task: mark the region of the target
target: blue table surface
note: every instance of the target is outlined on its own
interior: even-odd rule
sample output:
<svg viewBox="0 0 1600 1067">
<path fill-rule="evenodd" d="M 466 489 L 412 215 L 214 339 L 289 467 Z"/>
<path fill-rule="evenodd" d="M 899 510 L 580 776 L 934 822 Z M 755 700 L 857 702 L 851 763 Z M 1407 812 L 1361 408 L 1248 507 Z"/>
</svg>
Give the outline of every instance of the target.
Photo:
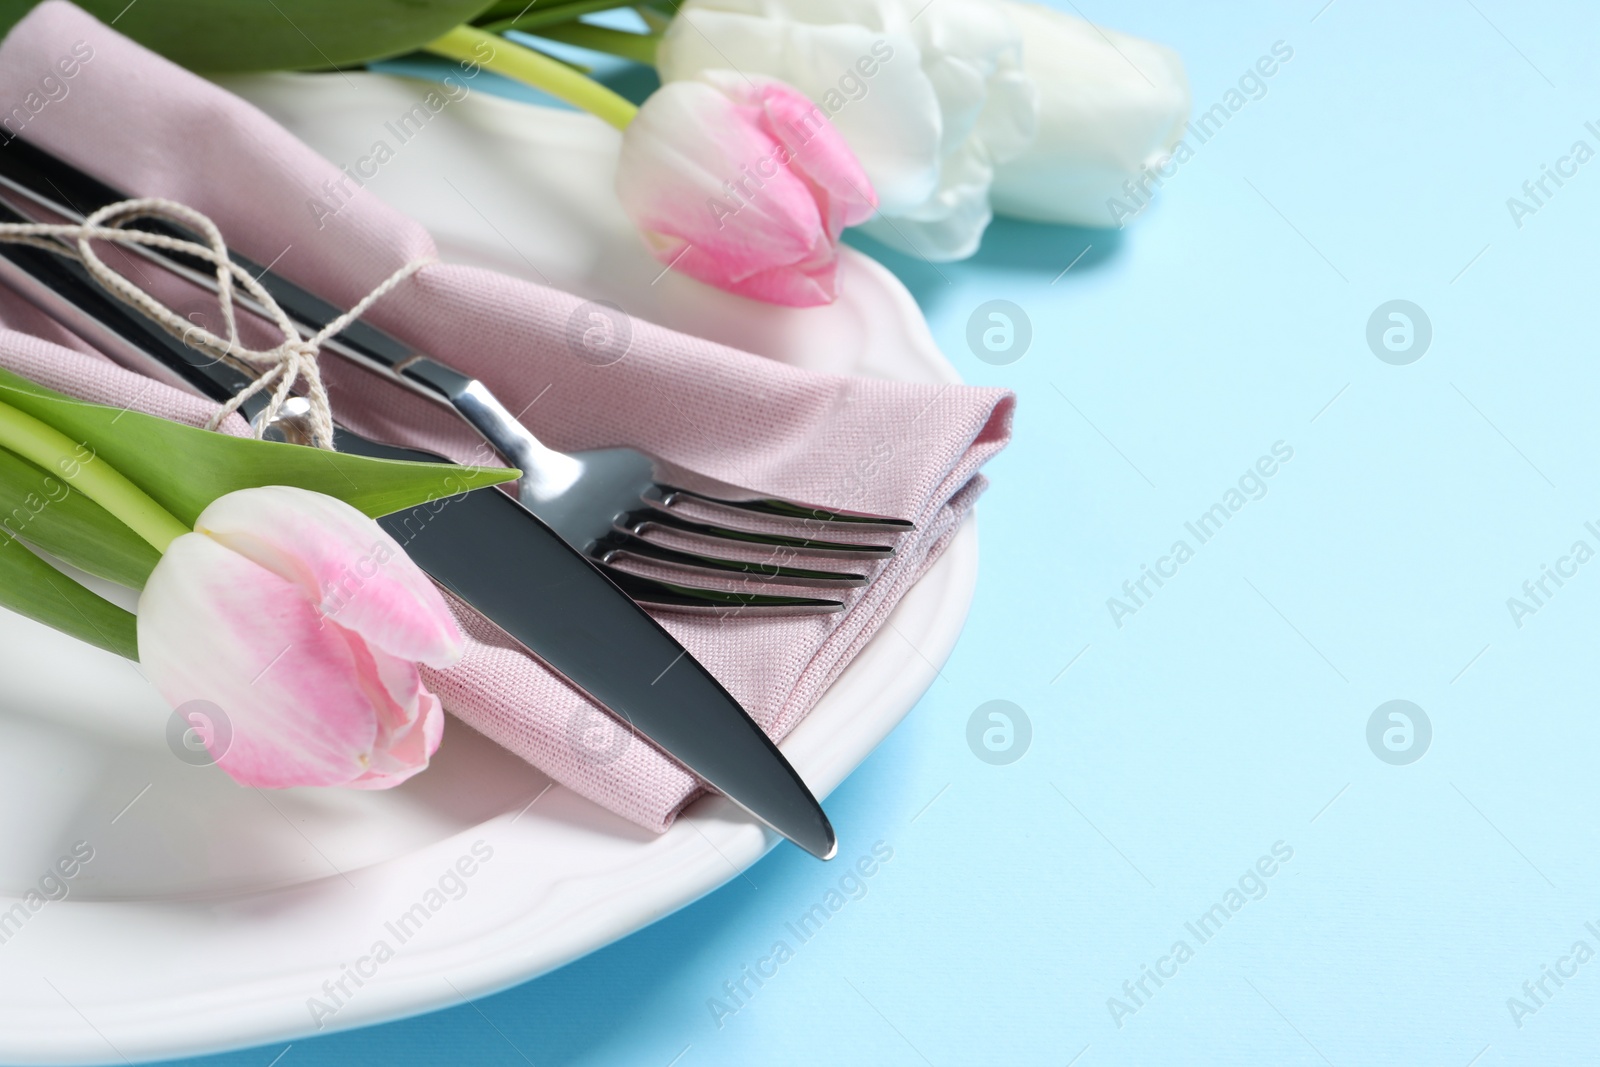
<svg viewBox="0 0 1600 1067">
<path fill-rule="evenodd" d="M 825 867 L 787 845 L 703 901 L 557 972 L 478 1002 L 378 1027 L 185 1062 L 200 1064 L 907 1064 L 1571 1064 L 1595 1062 L 1600 981 L 1600 886 L 1593 623 L 1600 592 L 1600 487 L 1594 287 L 1600 162 L 1576 162 L 1575 141 L 1600 151 L 1599 11 L 1579 5 L 1462 0 L 1398 8 L 1362 0 L 1200 5 L 1155 1 L 1084 7 L 1086 17 L 1177 47 L 1189 68 L 1197 113 L 1220 101 L 1280 41 L 1293 53 L 1122 232 L 995 222 L 974 259 L 935 267 L 859 240 L 915 293 L 940 344 L 966 379 L 1019 392 L 1015 443 L 989 467 L 978 596 L 956 653 L 907 720 L 830 799 L 842 861 Z M 990 300 L 1012 301 L 1032 325 L 1030 347 L 1011 363 L 981 361 L 967 343 L 969 318 Z M 877 850 L 891 858 L 807 941 L 788 927 L 838 885 L 846 865 Z M 1009 764 L 977 757 L 1007 743 L 1005 723 L 976 712 L 997 699 L 1017 707 Z M 744 976 L 782 940 L 793 952 L 760 987 Z M 1522 188 L 1548 168 L 1568 173 L 1533 200 Z"/>
</svg>

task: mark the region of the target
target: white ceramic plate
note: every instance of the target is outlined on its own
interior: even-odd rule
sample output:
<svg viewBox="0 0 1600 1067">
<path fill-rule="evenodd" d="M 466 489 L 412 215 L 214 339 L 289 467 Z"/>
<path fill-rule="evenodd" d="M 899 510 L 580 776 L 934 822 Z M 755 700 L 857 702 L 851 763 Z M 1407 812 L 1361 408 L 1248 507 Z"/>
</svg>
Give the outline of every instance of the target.
<svg viewBox="0 0 1600 1067">
<path fill-rule="evenodd" d="M 390 792 L 299 790 L 268 794 L 236 787 L 218 770 L 183 765 L 165 744 L 166 710 L 131 665 L 12 615 L 0 612 L 0 1003 L 0 1061 L 87 1063 L 196 1054 L 376 1022 L 452 1004 L 529 979 L 630 933 L 727 882 L 776 842 L 720 797 L 702 799 L 665 835 L 653 836 L 571 793 L 459 724 L 452 725 L 431 771 Z M 798 364 L 910 380 L 955 381 L 908 293 L 878 264 L 847 250 L 843 300 L 829 308 L 798 313 L 757 306 L 659 272 L 610 197 L 616 134 L 585 117 L 473 95 L 444 110 L 380 173 L 373 190 L 428 225 L 446 257 L 545 280 L 666 324 Z M 818 795 L 831 791 L 912 708 L 952 649 L 973 595 L 977 535 L 970 521 L 942 558 L 782 748 Z M 422 94 L 417 82 L 355 74 L 348 79 L 276 75 L 231 84 L 338 163 L 353 160 Z M 8 912 L 32 888 L 53 897 L 64 883 L 66 898 Z M 46 877 L 62 859 L 75 876 L 61 884 Z M 372 956 L 381 939 L 395 954 Z"/>
</svg>

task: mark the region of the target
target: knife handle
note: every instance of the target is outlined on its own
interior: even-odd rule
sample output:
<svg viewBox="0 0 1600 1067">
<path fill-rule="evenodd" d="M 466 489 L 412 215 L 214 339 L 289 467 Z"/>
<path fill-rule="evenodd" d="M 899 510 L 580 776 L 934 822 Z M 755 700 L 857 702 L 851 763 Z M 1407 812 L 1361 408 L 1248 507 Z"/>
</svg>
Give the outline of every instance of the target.
<svg viewBox="0 0 1600 1067">
<path fill-rule="evenodd" d="M 544 500 L 569 488 L 581 468 L 577 461 L 546 446 L 509 411 L 481 381 L 420 353 L 368 323 L 355 321 L 321 347 L 434 402 L 448 406 L 464 419 L 507 464 L 523 471 L 518 490 L 535 500 Z M 0 185 L 15 200 L 19 197 L 63 218 L 81 222 L 84 213 L 126 198 L 123 194 L 51 154 L 20 139 L 13 139 L 0 154 Z M 339 309 L 283 277 L 239 255 L 229 253 L 234 262 L 257 279 L 305 338 L 309 338 L 342 313 Z M 217 288 L 212 264 L 179 253 L 132 245 L 128 250 L 214 294 Z M 143 228 L 185 240 L 197 240 L 193 234 L 156 220 L 143 220 Z M 235 303 L 270 323 L 264 308 L 248 294 L 235 290 Z M 157 376 L 170 381 L 171 367 L 149 368 Z M 98 334 L 93 343 L 99 344 L 105 327 L 84 325 Z M 147 355 L 128 352 L 127 357 L 147 364 Z M 60 200 L 39 191 L 49 187 Z M 227 399 L 207 390 L 212 399 Z M 36 221 L 18 215 L 18 221 Z"/>
</svg>

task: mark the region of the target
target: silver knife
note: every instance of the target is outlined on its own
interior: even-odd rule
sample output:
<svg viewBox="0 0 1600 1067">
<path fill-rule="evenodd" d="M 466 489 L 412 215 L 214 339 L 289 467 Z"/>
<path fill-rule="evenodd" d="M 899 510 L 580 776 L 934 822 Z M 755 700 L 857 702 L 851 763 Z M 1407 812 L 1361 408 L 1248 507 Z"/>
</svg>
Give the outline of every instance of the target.
<svg viewBox="0 0 1600 1067">
<path fill-rule="evenodd" d="M 829 859 L 836 853 L 836 836 L 821 806 L 779 750 L 722 685 L 620 587 L 513 498 L 498 490 L 467 492 L 443 506 L 425 505 L 378 520 L 429 575 L 523 646 L 534 657 L 686 769 L 764 823 L 818 858 Z M 0 280 L 109 357 L 130 368 L 219 401 L 232 396 L 249 381 L 243 373 L 184 344 L 104 292 L 78 262 L 27 246 L 0 245 Z M 338 451 L 390 459 L 448 462 L 425 452 L 381 444 L 339 427 L 335 441 Z M 0 148 L 0 171 L 7 171 L 21 141 Z M 28 221 L 1 203 L 3 221 Z"/>
</svg>

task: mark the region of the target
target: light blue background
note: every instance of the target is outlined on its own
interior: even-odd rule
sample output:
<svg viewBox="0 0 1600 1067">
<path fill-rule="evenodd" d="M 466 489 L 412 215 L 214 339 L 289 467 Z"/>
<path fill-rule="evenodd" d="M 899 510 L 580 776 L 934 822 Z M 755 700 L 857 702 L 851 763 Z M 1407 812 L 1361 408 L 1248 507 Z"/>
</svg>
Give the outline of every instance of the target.
<svg viewBox="0 0 1600 1067">
<path fill-rule="evenodd" d="M 1190 70 L 1197 112 L 1213 104 L 1278 40 L 1295 55 L 1166 186 L 1156 205 L 1121 234 L 995 223 L 976 259 L 934 267 L 872 247 L 915 292 L 942 346 L 968 380 L 1020 393 L 1015 444 L 989 468 L 994 485 L 981 507 L 983 574 L 966 633 L 940 678 L 901 728 L 830 798 L 842 863 L 824 867 L 787 845 L 709 898 L 564 970 L 476 1003 L 387 1026 L 294 1043 L 281 1067 L 339 1063 L 744 1064 L 1571 1064 L 1595 1062 L 1600 960 L 1590 962 L 1517 1027 L 1506 1002 L 1600 924 L 1595 638 L 1600 562 L 1588 565 L 1518 629 L 1505 602 L 1578 539 L 1600 514 L 1594 292 L 1600 161 L 1593 161 L 1518 229 L 1505 201 L 1556 159 L 1598 118 L 1595 11 L 1582 5 L 1446 0 L 1401 8 L 1368 0 L 1085 5 L 1083 15 L 1178 48 Z M 1105 605 L 1278 440 L 1294 458 L 1120 630 Z M 707 1004 L 880 839 L 895 857 L 735 1015 L 715 1022 Z M 1033 722 L 1031 750 L 1009 767 L 981 763 L 965 742 L 968 716 L 991 699 L 1016 701 Z M 1364 339 L 1369 314 L 1395 297 L 1425 308 L 1435 337 L 1421 361 L 1398 367 L 1377 360 Z M 1365 740 L 1372 710 L 1391 698 L 1416 701 L 1433 723 L 1431 748 L 1410 766 L 1381 763 Z M 1034 342 L 1020 362 L 993 367 L 966 347 L 968 315 L 996 297 L 1026 309 Z M 1207 945 L 1184 930 L 1279 840 L 1294 855 Z M 1196 954 L 1118 1027 L 1106 1003 L 1182 937 Z M 285 1051 L 277 1046 L 190 1062 L 263 1066 Z"/>
</svg>

